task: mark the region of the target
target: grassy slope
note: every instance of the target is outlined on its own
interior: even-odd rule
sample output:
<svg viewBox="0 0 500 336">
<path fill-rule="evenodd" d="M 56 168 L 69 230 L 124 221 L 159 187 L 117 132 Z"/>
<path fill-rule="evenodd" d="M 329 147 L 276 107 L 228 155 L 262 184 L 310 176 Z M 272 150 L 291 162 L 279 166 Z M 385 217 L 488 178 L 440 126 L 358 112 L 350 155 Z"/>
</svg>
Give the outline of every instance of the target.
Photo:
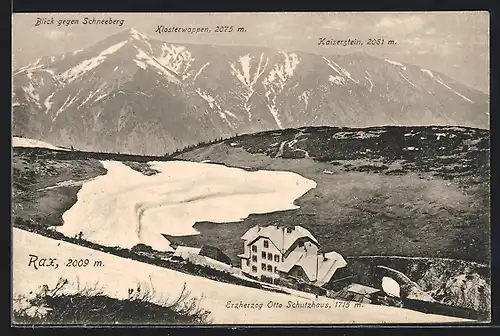
<svg viewBox="0 0 500 336">
<path fill-rule="evenodd" d="M 200 236 L 168 238 L 180 243 L 209 243 L 220 247 L 234 257 L 241 251 L 241 242 L 238 238 L 250 227 L 259 224 L 301 225 L 311 230 L 326 250 L 335 250 L 344 255 L 388 255 L 446 257 L 489 263 L 489 132 L 466 128 L 396 127 L 356 130 L 346 133 L 346 129 L 321 128 L 272 132 L 244 136 L 191 150 L 177 155 L 177 159 L 198 161 L 209 160 L 231 166 L 248 167 L 260 169 L 294 171 L 317 182 L 318 186 L 296 201 L 300 209 L 284 212 L 252 216 L 237 224 L 198 223 L 195 228 L 202 232 Z M 284 141 L 295 140 L 295 144 L 280 146 Z M 417 151 L 404 150 L 410 146 L 421 149 Z M 304 149 L 310 157 L 305 157 Z"/>
<path fill-rule="evenodd" d="M 146 324 L 150 325 L 159 324 L 184 324 L 188 325 L 209 323 L 208 316 L 210 312 L 187 312 L 177 311 L 171 307 L 167 307 L 147 300 L 132 299 L 120 300 L 100 294 L 95 295 L 81 294 L 73 294 L 71 295 L 62 295 L 46 298 L 42 303 L 51 310 L 45 316 L 31 316 L 21 312 L 15 311 L 13 318 L 15 324 L 31 324 L 38 325 L 42 324 L 65 325 L 84 325 L 91 324 L 95 325 L 138 324 Z"/>
</svg>

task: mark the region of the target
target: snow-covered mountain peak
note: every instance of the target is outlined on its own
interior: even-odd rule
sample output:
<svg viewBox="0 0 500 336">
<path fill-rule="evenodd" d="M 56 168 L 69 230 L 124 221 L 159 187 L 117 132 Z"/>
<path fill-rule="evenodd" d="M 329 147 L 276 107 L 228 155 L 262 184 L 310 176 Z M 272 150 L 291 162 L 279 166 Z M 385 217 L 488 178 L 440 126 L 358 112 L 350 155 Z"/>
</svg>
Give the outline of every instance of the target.
<svg viewBox="0 0 500 336">
<path fill-rule="evenodd" d="M 148 37 L 132 28 L 107 37 L 77 52 L 69 51 L 64 54 L 44 57 L 13 72 L 13 109 L 16 134 L 40 140 L 102 151 L 127 151 L 137 153 L 159 154 L 200 141 L 206 141 L 222 136 L 307 125 L 334 125 L 363 127 L 382 124 L 452 124 L 484 128 L 489 125 L 487 96 L 458 83 L 438 72 L 361 53 L 323 56 L 299 51 L 289 52 L 249 46 L 219 46 L 170 42 Z"/>
<path fill-rule="evenodd" d="M 150 38 L 146 35 L 140 32 L 133 28 L 132 28 L 128 30 L 128 32 L 131 36 L 133 39 L 137 39 L 139 40 L 144 39 L 148 39 Z"/>
</svg>

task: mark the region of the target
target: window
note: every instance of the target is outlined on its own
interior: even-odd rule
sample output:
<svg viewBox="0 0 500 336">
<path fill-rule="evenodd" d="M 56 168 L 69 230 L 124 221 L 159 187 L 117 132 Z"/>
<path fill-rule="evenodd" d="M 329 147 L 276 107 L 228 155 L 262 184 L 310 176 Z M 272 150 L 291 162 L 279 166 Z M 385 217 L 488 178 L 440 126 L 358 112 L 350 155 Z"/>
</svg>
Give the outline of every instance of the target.
<svg viewBox="0 0 500 336">
<path fill-rule="evenodd" d="M 274 267 L 274 271 L 277 275 L 278 274 L 278 270 L 276 266 Z"/>
<path fill-rule="evenodd" d="M 257 256 L 256 255 L 252 255 L 252 260 L 253 262 L 257 262 Z"/>
<path fill-rule="evenodd" d="M 257 246 L 256 245 L 252 245 L 252 250 L 253 252 L 257 252 Z"/>
<path fill-rule="evenodd" d="M 249 266 L 249 261 L 250 260 L 246 259 L 246 266 Z"/>
<path fill-rule="evenodd" d="M 256 266 L 252 266 L 252 272 L 256 273 L 257 271 L 257 267 Z"/>
<path fill-rule="evenodd" d="M 277 255 L 274 255 L 274 260 L 275 262 L 279 262 L 280 260 L 280 259 L 279 255 L 275 254 Z"/>
<path fill-rule="evenodd" d="M 264 258 L 265 260 L 266 256 L 266 252 L 262 252 L 262 258 Z"/>
<path fill-rule="evenodd" d="M 272 265 L 267 265 L 267 270 L 268 272 L 272 272 L 273 268 Z"/>
<path fill-rule="evenodd" d="M 263 263 L 261 265 L 262 270 L 266 271 L 264 270 L 266 270 L 266 265 L 267 264 Z"/>
<path fill-rule="evenodd" d="M 271 261 L 273 260 L 273 255 L 271 253 L 267 253 L 267 259 Z"/>
<path fill-rule="evenodd" d="M 269 247 L 269 243 L 268 240 L 264 240 L 263 244 L 264 248 L 268 248 Z"/>
</svg>

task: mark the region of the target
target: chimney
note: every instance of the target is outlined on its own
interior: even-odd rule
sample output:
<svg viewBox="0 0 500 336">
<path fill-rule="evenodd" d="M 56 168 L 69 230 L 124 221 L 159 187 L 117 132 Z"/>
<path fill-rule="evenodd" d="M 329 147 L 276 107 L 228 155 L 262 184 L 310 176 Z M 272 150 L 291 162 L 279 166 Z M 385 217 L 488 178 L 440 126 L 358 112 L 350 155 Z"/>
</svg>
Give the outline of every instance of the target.
<svg viewBox="0 0 500 336">
<path fill-rule="evenodd" d="M 260 232 L 260 228 L 261 229 L 259 225 L 257 225 L 257 232 Z"/>
<path fill-rule="evenodd" d="M 325 255 L 324 251 L 322 251 L 323 261 L 326 261 L 327 259 Z"/>
</svg>

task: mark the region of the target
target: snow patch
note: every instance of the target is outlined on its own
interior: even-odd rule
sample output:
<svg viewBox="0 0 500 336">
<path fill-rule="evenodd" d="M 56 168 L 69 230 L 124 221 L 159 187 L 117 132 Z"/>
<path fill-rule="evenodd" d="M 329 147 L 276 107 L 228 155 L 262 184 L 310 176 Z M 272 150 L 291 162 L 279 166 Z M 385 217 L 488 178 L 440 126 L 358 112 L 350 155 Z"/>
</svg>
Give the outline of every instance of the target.
<svg viewBox="0 0 500 336">
<path fill-rule="evenodd" d="M 38 140 L 26 138 L 18 137 L 13 137 L 12 140 L 12 147 L 22 147 L 39 148 L 43 148 L 61 150 L 68 151 L 68 149 L 58 147 L 48 143 Z"/>
<path fill-rule="evenodd" d="M 171 71 L 184 80 L 188 78 L 192 75 L 191 67 L 195 59 L 193 58 L 191 53 L 186 47 L 182 46 L 178 46 L 171 44 L 170 45 L 166 43 L 161 46 L 161 55 L 155 59 L 157 62 L 167 69 Z"/>
<path fill-rule="evenodd" d="M 437 136 L 437 140 L 440 140 L 441 137 L 445 137 L 448 135 L 445 133 L 436 133 L 435 135 Z"/>
<path fill-rule="evenodd" d="M 386 60 L 386 62 L 391 64 L 394 65 L 401 67 L 404 70 L 408 69 L 405 67 L 407 66 L 405 66 L 402 64 L 398 62 L 389 60 L 388 59 L 384 59 L 385 62 Z"/>
<path fill-rule="evenodd" d="M 380 136 L 380 133 L 372 132 L 359 131 L 355 132 L 339 132 L 335 133 L 332 137 L 334 139 L 350 139 L 354 138 L 361 139 L 375 138 Z"/>
<path fill-rule="evenodd" d="M 150 56 L 141 49 L 136 47 L 135 47 L 138 52 L 136 56 L 135 62 L 140 68 L 146 69 L 147 65 L 151 66 L 157 69 L 158 73 L 164 77 L 169 81 L 180 84 L 180 81 L 175 72 L 173 72 L 162 63 L 153 57 Z M 164 58 L 162 62 L 166 62 Z"/>
<path fill-rule="evenodd" d="M 310 97 L 310 92 L 309 90 L 305 90 L 299 97 L 299 101 L 304 102 L 305 106 L 306 110 L 307 109 L 309 97 Z"/>
<path fill-rule="evenodd" d="M 204 64 L 198 71 L 193 78 L 193 81 L 195 81 L 200 74 L 203 70 L 203 69 L 211 63 L 208 62 Z"/>
<path fill-rule="evenodd" d="M 211 95 L 206 92 L 201 90 L 202 89 L 197 88 L 195 91 L 198 95 L 208 103 L 211 109 L 212 108 L 216 107 L 220 110 L 221 109 L 217 102 L 216 101 Z"/>
<path fill-rule="evenodd" d="M 265 93 L 265 97 L 267 101 L 267 106 L 273 117 L 277 125 L 280 129 L 284 129 L 279 116 L 279 109 L 276 103 L 276 98 L 282 91 L 290 79 L 294 74 L 297 67 L 300 62 L 300 59 L 298 55 L 294 53 L 287 53 L 280 50 L 280 54 L 284 56 L 284 61 L 276 63 L 269 73 L 267 77 L 265 77 L 262 83 L 266 91 Z"/>
<path fill-rule="evenodd" d="M 65 71 L 57 78 L 64 82 L 68 83 L 73 81 L 84 74 L 95 68 L 106 60 L 107 56 L 111 55 L 117 51 L 127 43 L 127 41 L 123 41 L 115 44 L 107 48 L 99 53 L 99 55 L 83 61 L 76 66 Z"/>
<path fill-rule="evenodd" d="M 269 59 L 270 58 L 266 57 L 264 62 L 264 53 L 260 53 L 259 60 L 253 72 L 252 71 L 251 62 L 253 57 L 247 54 L 243 56 L 239 57 L 237 64 L 233 63 L 230 64 L 231 70 L 231 74 L 235 76 L 238 80 L 238 81 L 244 85 L 244 89 L 242 93 L 245 100 L 243 104 L 243 109 L 247 112 L 248 116 L 248 120 L 251 121 L 251 104 L 248 103 L 255 91 L 254 87 L 257 82 L 264 72 L 268 65 Z"/>
<path fill-rule="evenodd" d="M 130 31 L 132 38 L 135 39 L 141 40 L 142 39 L 147 39 L 149 38 L 145 35 L 132 28 Z"/>
<path fill-rule="evenodd" d="M 74 206 L 62 215 L 65 225 L 55 228 L 70 238 L 82 231 L 87 240 L 110 246 L 130 248 L 139 243 L 147 244 L 158 250 L 171 250 L 170 244 L 162 235 L 184 236 L 200 233 L 192 227 L 196 222 L 207 221 L 218 223 L 225 223 L 241 221 L 253 213 L 264 213 L 296 209 L 295 200 L 311 189 L 316 187 L 316 183 L 295 173 L 271 171 L 250 171 L 218 165 L 179 161 L 165 162 L 148 162 L 152 167 L 161 172 L 151 176 L 146 176 L 117 161 L 101 161 L 108 173 L 84 184 L 78 194 L 78 200 Z M 81 219 L 84 214 L 87 219 L 83 224 Z M 231 207 L 226 206 L 230 201 Z M 221 207 L 227 210 L 220 211 Z"/>
<path fill-rule="evenodd" d="M 48 96 L 44 101 L 44 106 L 46 107 L 45 114 L 47 114 L 51 107 L 53 103 L 50 101 L 53 96 L 55 92 L 54 92 Z"/>
<path fill-rule="evenodd" d="M 346 77 L 352 81 L 357 84 L 359 84 L 359 80 L 356 80 L 352 78 L 351 74 L 347 70 L 343 68 L 333 61 L 330 60 L 325 57 L 322 58 L 327 62 L 327 64 L 328 66 L 340 75 Z"/>
<path fill-rule="evenodd" d="M 31 82 L 27 85 L 29 86 L 24 86 L 22 87 L 23 91 L 27 94 L 28 98 L 39 106 L 39 100 L 40 98 L 38 93 L 37 93 L 35 88 Z"/>
<path fill-rule="evenodd" d="M 248 54 L 243 56 L 239 57 L 238 61 L 239 65 L 239 70 L 234 63 L 231 63 L 230 66 L 232 70 L 231 73 L 243 84 L 249 89 L 253 91 L 253 88 L 257 81 L 264 72 L 268 64 L 269 59 L 267 57 L 264 64 L 264 53 L 261 53 L 260 55 L 258 64 L 257 64 L 254 72 L 251 71 L 251 62 L 253 57 Z"/>
<path fill-rule="evenodd" d="M 344 86 L 346 82 L 344 77 L 338 75 L 334 76 L 333 75 L 329 75 L 329 82 L 333 84 L 339 85 L 340 86 Z"/>
<path fill-rule="evenodd" d="M 403 75 L 404 74 L 400 72 L 401 77 L 411 85 L 416 88 L 418 88 L 417 86 L 406 77 Z"/>
<path fill-rule="evenodd" d="M 372 92 L 374 84 L 373 86 L 373 82 L 372 82 L 370 73 L 367 71 L 365 71 L 368 76 L 365 76 L 365 80 L 366 79 L 369 81 L 370 85 L 369 92 Z"/>
<path fill-rule="evenodd" d="M 443 81 L 439 76 L 435 76 L 430 70 L 425 69 L 421 69 L 421 71 L 427 74 L 439 83 L 457 95 L 466 100 L 470 102 L 470 103 L 474 103 L 475 102 L 466 97 L 454 90 L 449 86 L 443 82 Z"/>
</svg>

